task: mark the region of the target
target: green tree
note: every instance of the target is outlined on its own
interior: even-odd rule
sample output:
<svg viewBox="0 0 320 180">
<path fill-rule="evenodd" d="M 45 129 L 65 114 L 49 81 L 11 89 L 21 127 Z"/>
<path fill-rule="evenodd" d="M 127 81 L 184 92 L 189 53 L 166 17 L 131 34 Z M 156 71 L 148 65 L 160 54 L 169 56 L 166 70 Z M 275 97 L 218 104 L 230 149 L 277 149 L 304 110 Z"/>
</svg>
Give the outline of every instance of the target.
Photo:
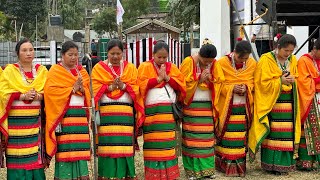
<svg viewBox="0 0 320 180">
<path fill-rule="evenodd" d="M 150 11 L 150 0 L 121 0 L 122 4 L 125 11 L 123 18 L 123 28 L 125 29 L 137 24 L 137 18 L 142 15 L 144 14 L 148 14 Z"/>
<path fill-rule="evenodd" d="M 137 18 L 142 15 L 145 14 L 149 13 L 150 7 L 150 0 L 122 0 L 121 2 L 125 12 L 123 16 L 123 29 L 125 29 L 137 24 Z M 115 36 L 115 32 L 117 32 L 116 15 L 116 2 L 115 0 L 114 7 L 110 7 L 104 8 L 96 15 L 92 21 L 92 29 L 94 29 L 97 33 L 102 34 L 106 32 L 112 33 L 110 34 L 114 36 Z"/>
<path fill-rule="evenodd" d="M 109 7 L 107 7 L 100 11 L 94 18 L 92 22 L 92 29 L 96 31 L 99 35 L 106 33 L 104 32 L 109 32 L 112 37 L 114 37 L 116 32 L 117 32 L 116 16 L 116 12 L 115 8 Z"/>
<path fill-rule="evenodd" d="M 36 25 L 36 18 L 37 20 L 39 33 L 40 32 L 44 34 L 45 32 L 45 24 L 40 22 L 45 22 L 47 15 L 46 0 L 1 0 L 0 11 L 2 11 L 9 16 L 12 17 L 16 18 L 17 22 L 17 27 L 19 28 L 23 27 L 22 31 L 22 35 L 30 38 L 31 37 L 35 35 Z"/>
<path fill-rule="evenodd" d="M 185 29 L 184 30 L 184 39 L 186 42 L 186 33 L 193 24 L 200 24 L 200 1 L 198 0 L 172 0 L 170 3 L 170 7 L 169 14 L 167 20 L 168 23 L 176 27 Z"/>
<path fill-rule="evenodd" d="M 0 40 L 7 40 L 11 39 L 14 35 L 11 33 L 15 30 L 14 29 L 11 25 L 11 21 L 10 20 L 4 13 L 0 11 Z"/>
<path fill-rule="evenodd" d="M 60 14 L 62 18 L 62 22 L 64 26 L 64 28 L 69 29 L 83 29 L 85 24 L 85 11 L 88 4 L 86 0 L 58 0 L 58 14 Z"/>
</svg>

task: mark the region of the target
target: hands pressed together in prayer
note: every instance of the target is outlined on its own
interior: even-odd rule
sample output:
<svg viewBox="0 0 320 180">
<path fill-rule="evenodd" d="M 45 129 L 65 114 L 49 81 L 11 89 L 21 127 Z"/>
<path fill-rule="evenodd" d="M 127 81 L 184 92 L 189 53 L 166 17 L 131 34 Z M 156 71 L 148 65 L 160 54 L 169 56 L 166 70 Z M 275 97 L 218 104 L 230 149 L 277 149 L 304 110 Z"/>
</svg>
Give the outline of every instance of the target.
<svg viewBox="0 0 320 180">
<path fill-rule="evenodd" d="M 118 89 L 124 90 L 126 88 L 126 84 L 121 81 L 120 78 L 121 77 L 116 77 L 118 78 L 115 78 L 111 85 L 109 85 L 108 89 L 110 92 L 115 90 Z"/>
<path fill-rule="evenodd" d="M 82 77 L 80 76 L 79 76 L 75 83 L 73 87 L 73 91 L 74 93 L 80 91 L 80 92 L 84 92 L 83 83 Z"/>
<path fill-rule="evenodd" d="M 36 92 L 34 88 L 25 93 L 20 95 L 20 100 L 32 101 L 35 100 L 42 100 L 43 98 L 42 94 Z"/>
<path fill-rule="evenodd" d="M 211 73 L 210 75 L 210 70 L 209 69 L 205 69 L 201 74 L 199 82 L 201 83 L 205 82 L 209 82 L 212 78 Z"/>
<path fill-rule="evenodd" d="M 167 82 L 171 79 L 170 78 L 166 73 L 166 66 L 163 64 L 162 64 L 159 70 L 158 75 L 159 73 L 157 80 L 158 83 L 162 82 L 163 80 Z"/>
<path fill-rule="evenodd" d="M 294 77 L 290 75 L 290 72 L 288 72 L 284 73 L 281 77 L 281 80 L 282 84 L 289 85 L 293 83 L 294 81 Z"/>
<path fill-rule="evenodd" d="M 246 86 L 243 84 L 239 84 L 241 85 L 235 85 L 233 92 L 241 96 L 245 96 L 244 95 L 246 91 Z"/>
</svg>

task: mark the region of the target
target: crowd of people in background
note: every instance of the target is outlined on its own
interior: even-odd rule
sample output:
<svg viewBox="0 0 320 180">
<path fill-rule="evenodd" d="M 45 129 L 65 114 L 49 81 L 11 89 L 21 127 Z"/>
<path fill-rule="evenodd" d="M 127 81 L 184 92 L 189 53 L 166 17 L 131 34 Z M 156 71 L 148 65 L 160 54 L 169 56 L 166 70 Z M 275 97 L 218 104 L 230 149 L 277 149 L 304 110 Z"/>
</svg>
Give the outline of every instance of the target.
<svg viewBox="0 0 320 180">
<path fill-rule="evenodd" d="M 178 162 L 179 151 L 182 153 L 183 166 L 188 179 L 215 179 L 215 169 L 230 177 L 246 175 L 247 155 L 252 162 L 260 148 L 261 154 L 261 168 L 276 175 L 284 175 L 297 169 L 304 170 L 320 170 L 320 164 L 320 40 L 312 41 L 312 50 L 297 60 L 293 52 L 297 44 L 294 36 L 285 33 L 277 42 L 273 50 L 262 53 L 259 62 L 250 57 L 252 50 L 250 42 L 246 41 L 237 42 L 233 51 L 217 59 L 217 48 L 207 39 L 203 44 L 198 53 L 185 58 L 180 67 L 168 61 L 169 47 L 164 41 L 157 41 L 154 46 L 152 59 L 141 64 L 138 68 L 123 58 L 124 47 L 121 41 L 117 39 L 110 40 L 107 47 L 108 58 L 104 60 L 97 58 L 97 49 L 93 49 L 91 59 L 82 60 L 85 67 L 78 64 L 79 55 L 78 46 L 72 41 L 65 42 L 61 48 L 62 62 L 52 66 L 49 71 L 43 65 L 33 64 L 34 48 L 28 38 L 18 42 L 16 48 L 18 59 L 16 63 L 8 65 L 4 70 L 0 69 L 0 114 L 1 154 L 0 163 L 7 166 L 7 180 L 28 179 L 45 179 L 44 169 L 49 167 L 50 161 L 55 157 L 55 167 L 54 180 L 90 179 L 88 162 L 95 150 L 98 161 L 98 179 L 104 180 L 111 179 L 139 179 L 135 172 L 135 151 L 138 147 L 137 138 L 142 135 L 145 180 L 174 180 L 180 177 Z M 93 99 L 96 106 L 94 125 L 92 124 L 90 107 Z M 96 128 L 95 140 L 90 135 L 92 128 Z M 96 149 L 92 148 L 91 143 L 95 144 Z M 251 41 L 258 41 L 257 37 Z"/>
</svg>

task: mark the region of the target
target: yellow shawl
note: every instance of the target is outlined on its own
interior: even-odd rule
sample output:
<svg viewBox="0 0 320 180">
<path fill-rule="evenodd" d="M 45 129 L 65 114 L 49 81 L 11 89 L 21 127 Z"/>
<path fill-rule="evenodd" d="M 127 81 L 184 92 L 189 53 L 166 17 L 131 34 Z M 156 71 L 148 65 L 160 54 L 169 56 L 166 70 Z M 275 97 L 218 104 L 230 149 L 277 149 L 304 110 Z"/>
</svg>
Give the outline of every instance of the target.
<svg viewBox="0 0 320 180">
<path fill-rule="evenodd" d="M 219 115 L 219 119 L 216 123 L 216 135 L 219 140 L 224 135 L 224 131 L 228 120 L 230 115 L 228 112 L 230 105 L 232 105 L 232 101 L 234 86 L 242 84 L 246 85 L 247 91 L 246 93 L 247 101 L 246 107 L 248 120 L 250 125 L 253 109 L 253 100 L 254 80 L 253 82 L 254 72 L 257 64 L 255 60 L 251 58 L 248 59 L 246 63 L 246 68 L 244 69 L 235 70 L 232 66 L 231 62 L 228 56 L 225 56 L 217 61 L 221 66 L 223 73 L 225 77 L 225 81 L 221 83 L 220 88 L 215 88 L 216 92 L 215 106 L 217 111 Z"/>
<path fill-rule="evenodd" d="M 59 65 L 53 65 L 48 73 L 46 84 L 45 82 L 44 94 L 46 118 L 46 131 L 45 135 L 46 135 L 45 139 L 46 145 L 46 152 L 51 158 L 55 155 L 57 148 L 57 143 L 55 134 L 55 130 L 58 124 L 60 123 L 68 108 L 72 93 L 74 84 L 78 78 L 72 74 L 63 67 Z M 85 92 L 84 91 L 85 99 L 85 105 L 89 106 L 91 105 L 90 101 L 89 80 L 89 76 L 86 70 L 80 66 L 77 66 L 78 69 L 82 77 L 83 81 L 83 85 Z"/>
<path fill-rule="evenodd" d="M 294 136 L 295 150 L 294 157 L 298 156 L 297 155 L 297 146 L 300 142 L 301 126 L 300 112 L 298 94 L 297 84 L 297 80 L 292 85 L 287 85 L 281 84 L 281 80 L 282 72 L 278 66 L 271 52 L 265 54 L 261 57 L 256 69 L 254 76 L 254 86 L 255 90 L 254 97 L 254 118 L 251 127 L 249 131 L 249 151 L 251 160 L 255 159 L 255 154 L 258 148 L 270 131 L 270 127 L 269 120 L 267 115 L 269 114 L 276 102 L 282 90 L 283 91 L 288 91 L 293 90 L 294 102 L 294 132 Z M 290 71 L 291 75 L 297 79 L 298 75 L 297 62 L 296 58 L 293 54 L 290 59 Z"/>
<path fill-rule="evenodd" d="M 20 95 L 25 93 L 34 88 L 38 93 L 43 93 L 44 86 L 46 79 L 48 70 L 47 72 L 47 68 L 41 65 L 38 67 L 36 76 L 33 82 L 30 84 L 23 82 L 21 73 L 20 72 L 19 68 L 12 64 L 9 64 L 5 69 L 2 74 L 0 78 L 0 97 L 1 101 L 0 106 L 0 129 L 2 134 L 7 138 L 8 138 L 8 120 L 7 122 L 8 113 L 10 110 L 12 103 L 14 99 L 13 95 L 16 93 L 18 98 Z"/>
<path fill-rule="evenodd" d="M 139 87 L 137 84 L 137 80 L 138 72 L 135 66 L 131 63 L 124 61 L 124 68 L 123 73 L 119 79 L 126 84 L 127 90 L 130 96 L 133 100 L 135 109 L 137 110 L 136 134 L 134 135 L 138 136 L 138 128 L 141 127 L 144 121 L 144 108 L 143 101 L 140 95 Z M 92 78 L 94 97 L 96 104 L 103 94 L 106 94 L 109 98 L 114 99 L 118 99 L 126 92 L 118 89 L 111 92 L 107 91 L 108 85 L 111 85 L 115 78 L 111 70 L 105 63 L 101 61 L 93 69 L 92 74 Z"/>
<path fill-rule="evenodd" d="M 194 59 L 190 56 L 186 58 L 185 58 L 182 63 L 180 69 L 181 73 L 184 75 L 186 82 L 186 97 L 184 100 L 184 105 L 188 105 L 192 102 L 194 94 L 197 88 L 198 87 L 203 90 L 213 89 L 213 85 L 214 83 L 218 83 L 224 80 L 224 78 L 222 70 L 220 66 L 215 59 L 214 61 L 213 61 L 211 69 L 211 73 L 213 77 L 212 81 L 208 84 L 207 83 L 203 83 L 199 84 L 199 77 L 197 77 L 196 72 L 196 63 Z M 212 93 L 212 101 L 214 101 L 215 95 L 213 90 Z"/>
<path fill-rule="evenodd" d="M 309 114 L 310 108 L 311 103 L 315 95 L 316 89 L 314 78 L 318 78 L 319 74 L 317 68 L 314 64 L 313 59 L 311 59 L 308 55 L 304 55 L 299 59 L 298 63 L 298 67 L 299 75 L 298 80 L 299 98 L 300 102 L 301 118 L 301 124 L 303 125 L 304 122 Z"/>
<path fill-rule="evenodd" d="M 138 69 L 138 83 L 139 85 L 142 98 L 145 100 L 148 91 L 147 87 L 149 80 L 150 79 L 159 77 L 158 76 L 158 74 L 154 66 L 153 60 L 151 60 L 140 64 L 140 65 Z M 186 86 L 185 79 L 183 75 L 180 71 L 174 64 L 167 62 L 166 63 L 166 72 L 179 86 L 180 100 L 184 99 L 186 94 Z M 162 82 L 155 87 L 156 88 L 160 88 L 165 86 L 166 82 Z"/>
</svg>

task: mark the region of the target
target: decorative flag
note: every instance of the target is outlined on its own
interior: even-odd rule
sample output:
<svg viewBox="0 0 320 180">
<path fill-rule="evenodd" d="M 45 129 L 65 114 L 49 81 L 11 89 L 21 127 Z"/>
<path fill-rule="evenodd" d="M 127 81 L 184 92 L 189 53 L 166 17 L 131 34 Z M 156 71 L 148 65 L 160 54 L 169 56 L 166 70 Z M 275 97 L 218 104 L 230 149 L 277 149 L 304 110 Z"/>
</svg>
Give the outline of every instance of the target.
<svg viewBox="0 0 320 180">
<path fill-rule="evenodd" d="M 120 0 L 117 0 L 117 22 L 118 26 L 122 21 L 123 23 L 123 21 L 122 17 L 125 12 L 121 4 Z"/>
</svg>

